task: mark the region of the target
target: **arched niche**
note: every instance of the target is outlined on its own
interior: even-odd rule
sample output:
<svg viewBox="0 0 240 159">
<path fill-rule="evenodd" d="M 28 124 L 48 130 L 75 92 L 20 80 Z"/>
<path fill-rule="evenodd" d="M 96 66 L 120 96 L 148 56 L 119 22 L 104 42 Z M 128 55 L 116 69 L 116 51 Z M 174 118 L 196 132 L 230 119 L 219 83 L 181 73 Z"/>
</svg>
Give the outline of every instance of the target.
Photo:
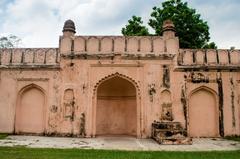
<svg viewBox="0 0 240 159">
<path fill-rule="evenodd" d="M 171 92 L 168 90 L 163 90 L 161 93 L 161 99 L 162 103 L 171 103 Z"/>
<path fill-rule="evenodd" d="M 64 107 L 63 109 L 64 119 L 69 120 L 67 119 L 73 120 L 74 107 L 75 103 L 74 98 L 74 93 L 73 89 L 67 89 L 64 91 L 64 95 L 63 97 L 64 101 L 63 103 Z"/>
<path fill-rule="evenodd" d="M 74 50 L 76 53 L 77 54 L 82 53 L 80 52 L 85 52 L 86 50 L 85 49 L 85 45 L 86 41 L 84 37 L 77 36 L 79 37 L 75 37 L 74 44 Z"/>
<path fill-rule="evenodd" d="M 125 79 L 118 76 L 116 76 L 106 80 L 100 84 L 97 88 L 97 94 L 96 117 L 96 135 L 124 135 L 137 136 L 137 102 L 136 97 L 137 93 L 136 88 L 131 82 Z"/>
<path fill-rule="evenodd" d="M 216 93 L 212 90 L 206 87 L 201 87 L 199 88 L 198 88 L 193 91 L 192 92 L 189 97 L 189 126 L 189 135 L 192 137 L 218 137 L 219 135 L 219 126 L 218 111 Z"/>
<path fill-rule="evenodd" d="M 101 39 L 101 52 L 105 53 L 109 53 L 112 52 L 113 48 L 113 39 L 110 37 L 105 37 Z"/>
<path fill-rule="evenodd" d="M 171 120 L 173 120 L 172 107 L 171 92 L 168 90 L 163 90 L 161 93 L 161 104 L 162 102 L 161 107 L 161 120 L 173 121 Z"/>
<path fill-rule="evenodd" d="M 138 42 L 138 38 L 134 37 L 129 37 L 127 40 L 127 52 L 133 53 L 138 51 L 138 47 L 139 43 Z"/>
<path fill-rule="evenodd" d="M 95 53 L 99 52 L 99 39 L 96 37 L 90 37 L 87 41 L 87 52 L 91 53 Z"/>
<path fill-rule="evenodd" d="M 143 52 L 151 52 L 152 50 L 152 43 L 150 42 L 152 42 L 150 38 L 148 38 L 144 37 L 146 38 L 141 38 L 140 41 L 140 51 Z"/>
<path fill-rule="evenodd" d="M 44 90 L 40 87 L 34 84 L 32 84 L 25 87 L 19 92 L 16 110 L 15 131 L 17 133 L 36 134 L 40 134 L 44 133 L 45 127 L 45 108 L 46 102 Z"/>
</svg>

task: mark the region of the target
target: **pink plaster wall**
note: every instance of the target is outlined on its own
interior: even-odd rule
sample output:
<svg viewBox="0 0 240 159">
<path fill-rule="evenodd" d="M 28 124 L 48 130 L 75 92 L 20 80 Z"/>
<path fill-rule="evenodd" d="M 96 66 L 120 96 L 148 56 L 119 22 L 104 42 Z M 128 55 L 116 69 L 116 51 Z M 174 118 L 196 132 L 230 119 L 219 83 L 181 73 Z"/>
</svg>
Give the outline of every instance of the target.
<svg viewBox="0 0 240 159">
<path fill-rule="evenodd" d="M 18 133 L 44 133 L 45 125 L 45 98 L 44 94 L 39 89 L 32 87 L 34 88 L 27 89 L 22 92 L 19 96 L 19 99 L 18 104 L 16 110 L 15 131 Z"/>
<path fill-rule="evenodd" d="M 240 107 L 238 102 L 240 97 L 239 86 L 240 76 L 239 72 L 240 56 L 240 50 L 205 50 L 179 49 L 178 39 L 171 31 L 167 31 L 163 36 L 139 37 L 107 36 L 76 36 L 71 33 L 60 36 L 59 48 L 42 49 L 0 49 L 0 132 L 14 133 L 19 131 L 38 133 L 43 131 L 42 124 L 44 124 L 44 134 L 65 136 L 70 135 L 92 137 L 103 134 L 108 135 L 114 134 L 121 135 L 125 134 L 143 138 L 151 137 L 151 125 L 154 120 L 162 120 L 162 103 L 169 103 L 172 107 L 173 121 L 178 121 L 194 136 L 219 136 L 219 119 L 218 121 L 220 104 L 219 81 L 223 89 L 222 99 L 224 135 L 240 135 Z M 28 87 L 32 89 L 35 84 L 43 93 L 45 98 L 43 116 L 42 112 L 42 106 L 40 98 L 35 99 L 36 93 L 27 94 L 22 100 L 23 109 L 18 104 L 18 98 L 23 88 Z M 202 86 L 215 92 L 216 101 L 215 104 L 207 92 L 191 99 L 190 94 Z M 169 68 L 169 88 L 163 85 L 166 74 L 162 66 Z M 66 90 L 72 90 L 72 97 L 67 100 L 65 94 Z M 212 121 L 208 128 L 204 123 L 208 120 Z M 110 82 L 112 78 L 122 79 L 117 82 Z M 33 111 L 30 115 L 26 109 Z M 32 124 L 37 125 L 33 130 Z M 27 122 L 31 124 L 18 124 Z M 151 88 L 156 91 L 151 93 Z M 167 97 L 165 91 L 169 92 Z"/>
<path fill-rule="evenodd" d="M 202 89 L 197 90 L 191 94 L 189 101 L 189 135 L 193 137 L 214 137 L 219 136 L 219 131 L 218 124 L 219 126 L 218 118 L 219 120 L 218 113 L 219 111 L 217 107 L 217 101 L 215 96 L 216 95 L 211 92 L 203 87 Z"/>
<path fill-rule="evenodd" d="M 127 97 L 121 97 L 123 98 L 107 99 L 98 99 L 97 104 L 97 113 L 96 120 L 97 118 L 96 125 L 96 135 L 127 135 L 136 136 L 137 121 L 136 112 L 136 99 L 127 99 Z"/>
</svg>

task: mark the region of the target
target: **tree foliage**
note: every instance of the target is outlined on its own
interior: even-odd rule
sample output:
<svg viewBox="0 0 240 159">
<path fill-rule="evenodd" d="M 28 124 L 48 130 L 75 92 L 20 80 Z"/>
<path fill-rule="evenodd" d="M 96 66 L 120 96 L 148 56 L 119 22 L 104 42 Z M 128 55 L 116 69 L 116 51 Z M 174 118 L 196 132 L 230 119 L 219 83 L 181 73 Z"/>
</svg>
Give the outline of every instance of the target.
<svg viewBox="0 0 240 159">
<path fill-rule="evenodd" d="M 19 47 L 20 43 L 21 43 L 21 39 L 14 35 L 10 35 L 8 36 L 4 36 L 0 37 L 0 48 L 8 48 Z"/>
<path fill-rule="evenodd" d="M 183 2 L 180 0 L 167 0 L 162 3 L 160 7 L 153 7 L 153 10 L 151 14 L 151 18 L 149 20 L 148 25 L 155 31 L 155 35 L 162 35 L 162 26 L 164 21 L 168 19 L 172 20 L 175 26 L 177 35 L 179 37 L 180 47 L 183 48 L 194 48 L 192 49 L 198 48 L 211 47 L 215 48 L 217 46 L 210 43 L 208 44 L 210 38 L 209 31 L 209 27 L 206 21 L 202 20 L 200 14 L 196 13 L 196 10 L 189 7 L 187 2 Z M 143 24 L 140 17 L 133 16 L 133 19 L 128 21 L 128 24 L 122 30 L 123 35 L 145 35 L 142 30 L 147 30 L 147 28 L 141 24 Z"/>
<path fill-rule="evenodd" d="M 123 35 L 136 36 L 144 36 L 149 35 L 148 28 L 143 25 L 143 22 L 141 18 L 142 17 L 132 16 L 132 19 L 128 20 L 128 24 L 124 27 L 126 28 L 122 28 L 122 33 Z"/>
<path fill-rule="evenodd" d="M 160 35 L 162 31 L 162 27 L 163 21 L 168 19 L 172 20 L 175 26 L 178 37 L 179 37 L 180 45 L 183 48 L 202 48 L 209 40 L 210 39 L 209 34 L 209 28 L 207 22 L 202 20 L 199 16 L 201 15 L 196 13 L 195 9 L 189 8 L 187 2 L 183 2 L 180 0 L 169 0 L 162 3 L 162 7 L 155 7 L 153 8 L 153 12 L 151 14 L 151 18 L 149 21 L 149 25 L 154 29 L 156 34 Z"/>
<path fill-rule="evenodd" d="M 209 42 L 211 43 L 208 43 L 201 48 L 205 49 L 217 49 L 217 45 L 213 42 Z"/>
</svg>

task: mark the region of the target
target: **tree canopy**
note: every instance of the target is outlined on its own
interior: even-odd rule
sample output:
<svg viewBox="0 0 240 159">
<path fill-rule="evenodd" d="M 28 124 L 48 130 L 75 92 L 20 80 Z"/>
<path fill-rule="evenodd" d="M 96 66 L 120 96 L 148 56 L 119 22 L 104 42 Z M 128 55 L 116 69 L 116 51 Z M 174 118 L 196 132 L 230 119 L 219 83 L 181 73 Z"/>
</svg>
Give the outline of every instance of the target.
<svg viewBox="0 0 240 159">
<path fill-rule="evenodd" d="M 209 40 L 210 40 L 209 27 L 206 21 L 202 20 L 200 14 L 196 13 L 196 10 L 189 7 L 187 2 L 183 2 L 180 0 L 168 0 L 164 2 L 163 2 L 160 7 L 153 7 L 153 9 L 148 24 L 151 28 L 152 27 L 155 32 L 154 35 L 161 35 L 162 33 L 162 26 L 164 21 L 169 19 L 172 20 L 175 26 L 177 36 L 179 37 L 180 47 L 183 48 L 193 48 L 216 47 L 216 45 L 208 44 Z M 133 28 L 132 21 L 128 21 L 128 24 L 125 26 L 132 32 L 124 32 L 123 35 L 133 35 L 129 33 L 134 33 L 134 35 L 144 35 L 136 29 L 135 25 L 139 25 L 136 22 Z M 139 24 L 142 28 L 146 28 L 146 27 L 142 25 L 141 17 L 137 17 L 139 18 L 141 23 Z M 125 30 L 124 27 L 123 30 Z"/>
<path fill-rule="evenodd" d="M 10 35 L 8 36 L 4 36 L 0 37 L 0 48 L 8 48 L 19 47 L 20 43 L 21 43 L 21 39 L 14 35 Z"/>
<path fill-rule="evenodd" d="M 208 43 L 201 48 L 205 49 L 217 49 L 217 45 L 213 42 L 209 42 L 211 43 Z"/>
<path fill-rule="evenodd" d="M 141 17 L 133 16 L 132 15 L 132 19 L 128 20 L 128 24 L 124 27 L 126 28 L 122 28 L 122 33 L 123 35 L 136 36 L 142 36 L 149 35 L 148 28 L 144 26 L 143 25 L 143 20 L 142 22 Z"/>
</svg>

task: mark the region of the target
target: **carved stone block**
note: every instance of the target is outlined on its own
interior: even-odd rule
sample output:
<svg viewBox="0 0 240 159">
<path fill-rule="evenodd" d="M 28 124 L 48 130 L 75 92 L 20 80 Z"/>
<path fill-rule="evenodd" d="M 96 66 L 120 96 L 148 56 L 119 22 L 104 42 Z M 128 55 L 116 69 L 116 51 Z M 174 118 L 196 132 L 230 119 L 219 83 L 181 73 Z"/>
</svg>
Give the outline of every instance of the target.
<svg viewBox="0 0 240 159">
<path fill-rule="evenodd" d="M 172 103 L 163 103 L 162 106 L 162 112 L 161 119 L 164 120 L 172 121 L 173 120 L 172 107 Z"/>
</svg>

